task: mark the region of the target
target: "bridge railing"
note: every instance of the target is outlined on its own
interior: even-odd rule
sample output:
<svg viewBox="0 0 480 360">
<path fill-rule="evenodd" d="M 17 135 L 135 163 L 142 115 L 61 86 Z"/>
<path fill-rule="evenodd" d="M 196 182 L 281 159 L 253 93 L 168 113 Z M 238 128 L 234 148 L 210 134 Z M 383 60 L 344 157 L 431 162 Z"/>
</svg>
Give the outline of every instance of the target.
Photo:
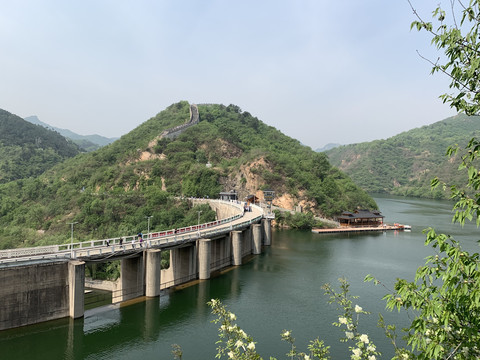
<svg viewBox="0 0 480 360">
<path fill-rule="evenodd" d="M 127 236 L 96 240 L 90 240 L 82 242 L 68 243 L 63 244 L 28 248 L 23 248 L 4 250 L 0 250 L 0 261 L 3 259 L 13 259 L 23 257 L 37 257 L 43 255 L 55 254 L 60 258 L 69 257 L 76 258 L 75 254 L 79 251 L 89 249 L 108 247 L 103 253 L 115 251 L 115 246 L 125 249 L 125 246 L 130 245 L 128 248 L 135 249 L 135 244 L 131 245 L 137 237 L 136 235 L 131 235 Z M 175 236 L 181 239 L 193 239 L 190 234 L 226 224 L 234 221 L 240 218 L 244 215 L 243 203 L 236 201 L 230 201 L 209 199 L 208 202 L 218 202 L 228 204 L 239 209 L 239 213 L 231 217 L 206 223 L 188 226 L 183 228 L 166 230 L 158 232 L 148 233 L 145 242 L 160 239 L 167 237 Z M 189 233 L 188 237 L 181 236 Z"/>
</svg>

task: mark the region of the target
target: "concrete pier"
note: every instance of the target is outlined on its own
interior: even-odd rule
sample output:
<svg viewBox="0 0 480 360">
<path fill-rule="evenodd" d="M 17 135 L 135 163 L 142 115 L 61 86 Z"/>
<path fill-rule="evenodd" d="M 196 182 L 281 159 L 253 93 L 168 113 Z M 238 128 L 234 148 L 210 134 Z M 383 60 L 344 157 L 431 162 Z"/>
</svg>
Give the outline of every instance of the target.
<svg viewBox="0 0 480 360">
<path fill-rule="evenodd" d="M 196 246 L 190 245 L 183 247 L 179 248 L 171 249 L 170 266 L 172 268 L 173 276 L 173 285 L 181 284 L 196 278 L 197 266 Z"/>
<path fill-rule="evenodd" d="M 153 249 L 146 251 L 145 276 L 145 283 L 146 287 L 145 294 L 148 297 L 156 297 L 160 295 L 161 271 L 161 250 Z"/>
<path fill-rule="evenodd" d="M 269 219 L 262 219 L 262 221 L 264 232 L 263 230 L 264 234 L 263 244 L 266 246 L 271 246 L 271 240 L 272 236 L 271 229 L 271 220 Z"/>
<path fill-rule="evenodd" d="M 112 303 L 129 300 L 144 295 L 144 272 L 143 255 L 131 258 L 126 258 L 121 260 L 121 274 L 119 284 L 120 287 L 112 295 Z"/>
<path fill-rule="evenodd" d="M 199 248 L 198 254 L 199 274 L 199 280 L 205 280 L 210 278 L 211 270 L 211 239 L 201 239 L 198 244 Z"/>
<path fill-rule="evenodd" d="M 253 241 L 253 248 L 252 253 L 256 255 L 261 254 L 262 248 L 261 249 L 263 237 L 262 236 L 262 225 L 258 224 L 254 224 L 253 227 L 253 235 L 252 233 Z"/>
<path fill-rule="evenodd" d="M 69 313 L 70 317 L 74 319 L 79 318 L 84 316 L 84 312 L 85 272 L 85 263 L 82 261 L 70 261 L 68 264 L 68 271 L 69 293 Z"/>
<path fill-rule="evenodd" d="M 236 266 L 241 265 L 242 265 L 242 243 L 243 239 L 242 232 L 240 231 L 234 231 L 230 234 L 232 234 L 232 252 L 233 258 L 232 265 Z"/>
</svg>

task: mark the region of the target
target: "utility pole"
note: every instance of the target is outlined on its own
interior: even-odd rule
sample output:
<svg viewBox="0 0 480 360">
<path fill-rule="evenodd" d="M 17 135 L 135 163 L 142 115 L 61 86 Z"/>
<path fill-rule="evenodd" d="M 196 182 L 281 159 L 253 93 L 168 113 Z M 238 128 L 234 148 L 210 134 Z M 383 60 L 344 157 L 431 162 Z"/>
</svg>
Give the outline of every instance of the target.
<svg viewBox="0 0 480 360">
<path fill-rule="evenodd" d="M 148 222 L 147 229 L 147 240 L 151 239 L 150 238 L 150 219 L 154 216 L 146 216 Z"/>
<path fill-rule="evenodd" d="M 198 213 L 197 229 L 198 236 L 200 236 L 200 231 L 199 227 L 200 219 L 200 214 L 203 212 L 201 211 L 197 211 Z"/>
<path fill-rule="evenodd" d="M 73 258 L 73 237 L 74 225 L 79 223 L 77 222 L 73 222 L 71 223 L 67 223 L 67 225 L 71 225 L 71 248 L 70 246 L 71 250 L 71 258 Z"/>
</svg>

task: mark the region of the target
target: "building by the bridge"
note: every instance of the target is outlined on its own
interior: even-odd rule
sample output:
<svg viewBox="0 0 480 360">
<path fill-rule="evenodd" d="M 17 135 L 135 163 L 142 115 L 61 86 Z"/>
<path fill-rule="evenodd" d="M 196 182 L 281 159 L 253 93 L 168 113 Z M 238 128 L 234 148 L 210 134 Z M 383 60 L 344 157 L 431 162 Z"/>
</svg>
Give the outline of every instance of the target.
<svg viewBox="0 0 480 360">
<path fill-rule="evenodd" d="M 220 200 L 229 201 L 234 200 L 234 201 L 238 200 L 238 193 L 234 190 L 232 190 L 228 192 L 220 192 L 219 195 Z"/>
<path fill-rule="evenodd" d="M 341 216 L 338 216 L 337 219 L 341 227 L 377 227 L 383 225 L 383 221 L 384 217 L 378 210 L 368 211 L 370 210 L 356 210 L 352 213 L 353 212 L 344 211 Z"/>
<path fill-rule="evenodd" d="M 247 195 L 245 198 L 246 203 L 250 206 L 251 205 L 255 205 L 259 204 L 260 200 L 256 195 L 250 194 L 252 195 Z"/>
</svg>

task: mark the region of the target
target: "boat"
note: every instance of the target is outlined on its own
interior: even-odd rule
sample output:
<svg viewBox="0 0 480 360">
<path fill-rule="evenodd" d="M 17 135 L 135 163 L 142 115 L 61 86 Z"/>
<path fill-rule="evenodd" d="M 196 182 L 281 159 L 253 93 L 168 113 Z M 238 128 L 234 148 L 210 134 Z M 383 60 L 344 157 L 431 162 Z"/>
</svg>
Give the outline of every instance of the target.
<svg viewBox="0 0 480 360">
<path fill-rule="evenodd" d="M 409 225 L 404 224 L 394 223 L 394 227 L 399 230 L 411 231 L 412 227 Z"/>
</svg>

